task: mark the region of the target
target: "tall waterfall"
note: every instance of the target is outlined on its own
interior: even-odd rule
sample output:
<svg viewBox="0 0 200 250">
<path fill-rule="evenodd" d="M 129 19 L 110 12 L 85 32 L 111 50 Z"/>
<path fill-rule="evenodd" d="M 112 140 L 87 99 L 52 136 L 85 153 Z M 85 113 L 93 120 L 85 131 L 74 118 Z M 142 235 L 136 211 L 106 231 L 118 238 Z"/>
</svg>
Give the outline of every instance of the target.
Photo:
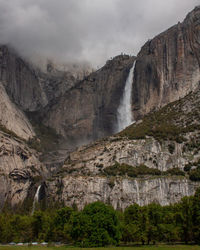
<svg viewBox="0 0 200 250">
<path fill-rule="evenodd" d="M 32 216 L 34 214 L 36 203 L 40 202 L 39 201 L 39 196 L 41 185 L 39 185 L 37 189 L 36 193 L 34 197 L 32 209 Z"/>
<path fill-rule="evenodd" d="M 132 86 L 134 71 L 136 61 L 134 61 L 132 68 L 131 68 L 125 84 L 125 87 L 121 101 L 117 111 L 117 132 L 121 131 L 122 130 L 131 124 L 133 121 L 132 113 L 131 108 L 131 100 Z"/>
</svg>

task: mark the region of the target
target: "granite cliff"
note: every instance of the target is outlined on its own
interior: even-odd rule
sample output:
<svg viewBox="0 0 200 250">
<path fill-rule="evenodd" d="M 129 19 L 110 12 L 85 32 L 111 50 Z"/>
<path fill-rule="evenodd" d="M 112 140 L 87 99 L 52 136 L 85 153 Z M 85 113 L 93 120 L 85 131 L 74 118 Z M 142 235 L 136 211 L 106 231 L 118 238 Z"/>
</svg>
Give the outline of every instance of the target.
<svg viewBox="0 0 200 250">
<path fill-rule="evenodd" d="M 93 202 L 98 200 L 112 204 L 116 208 L 124 208 L 135 202 L 141 205 L 147 204 L 151 202 L 158 202 L 163 205 L 165 205 L 179 201 L 184 195 L 192 195 L 200 184 L 199 182 L 200 178 L 199 168 L 200 160 L 200 139 L 199 135 L 200 131 L 200 88 L 195 93 L 191 93 L 182 99 L 172 103 L 164 107 L 160 110 L 149 114 L 141 121 L 139 121 L 113 137 L 109 137 L 86 146 L 81 147 L 76 151 L 71 153 L 60 170 L 51 178 L 46 181 L 47 193 L 49 201 L 61 201 L 67 205 L 71 205 L 76 204 L 80 209 L 89 202 Z M 195 178 L 199 175 L 199 179 Z"/>
<path fill-rule="evenodd" d="M 107 135 L 111 135 L 114 131 L 114 127 L 117 121 L 117 113 L 116 111 L 119 105 L 121 94 L 123 91 L 126 80 L 135 58 L 125 55 L 115 57 L 114 59 L 108 61 L 105 66 L 89 75 L 81 81 L 78 82 L 68 91 L 49 109 L 44 118 L 44 124 L 53 128 L 66 139 L 66 141 L 72 145 L 84 144 Z"/>
<path fill-rule="evenodd" d="M 80 74 L 54 68 L 53 64 L 49 63 L 45 72 L 20 57 L 17 53 L 7 46 L 0 46 L 0 180 L 2 184 L 0 188 L 0 209 L 7 204 L 13 207 L 23 203 L 27 204 L 30 197 L 32 203 L 37 187 L 41 184 L 42 195 L 46 197 L 47 204 L 61 202 L 67 205 L 76 204 L 80 209 L 87 203 L 99 200 L 112 204 L 116 208 L 122 209 L 135 202 L 142 205 L 155 201 L 164 205 L 176 202 L 186 195 L 192 195 L 199 185 L 200 151 L 200 85 L 200 6 L 189 13 L 183 22 L 176 25 L 147 42 L 142 48 L 137 57 L 124 55 L 117 56 L 108 62 L 100 69 L 95 72 Z M 132 112 L 136 122 L 116 135 L 113 135 L 117 120 L 117 112 L 129 72 L 136 59 L 132 88 Z M 88 144 L 79 148 L 75 150 L 77 146 L 83 144 Z"/>
<path fill-rule="evenodd" d="M 136 120 L 151 111 L 183 97 L 188 93 L 195 90 L 199 83 L 200 79 L 200 5 L 193 10 L 193 11 L 188 14 L 183 22 L 176 25 L 147 42 L 141 49 L 137 57 L 134 76 L 132 94 L 132 109 Z"/>
<path fill-rule="evenodd" d="M 2 209 L 5 205 L 14 207 L 22 205 L 26 200 L 33 198 L 38 184 L 37 183 L 42 181 L 47 174 L 46 168 L 42 164 L 39 160 L 39 154 L 34 150 L 29 148 L 25 142 L 19 138 L 11 134 L 5 133 L 0 130 L 0 184 L 0 209 Z"/>
</svg>

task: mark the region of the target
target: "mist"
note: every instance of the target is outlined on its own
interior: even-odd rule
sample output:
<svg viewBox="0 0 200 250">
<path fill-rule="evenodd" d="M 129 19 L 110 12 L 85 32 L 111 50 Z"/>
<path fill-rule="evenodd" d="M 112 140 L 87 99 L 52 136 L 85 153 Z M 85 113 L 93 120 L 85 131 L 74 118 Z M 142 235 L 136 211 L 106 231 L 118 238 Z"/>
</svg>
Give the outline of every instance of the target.
<svg viewBox="0 0 200 250">
<path fill-rule="evenodd" d="M 199 0 L 169 0 L 167 1 L 161 0 L 65 0 L 0 0 L 0 43 L 9 45 L 15 48 L 21 55 L 34 61 L 39 58 L 51 59 L 61 63 L 72 63 L 89 62 L 95 67 L 101 66 L 108 59 L 119 54 L 124 53 L 134 55 L 138 53 L 141 47 L 147 40 L 152 38 L 156 35 L 185 18 L 186 14 L 199 4 Z"/>
</svg>

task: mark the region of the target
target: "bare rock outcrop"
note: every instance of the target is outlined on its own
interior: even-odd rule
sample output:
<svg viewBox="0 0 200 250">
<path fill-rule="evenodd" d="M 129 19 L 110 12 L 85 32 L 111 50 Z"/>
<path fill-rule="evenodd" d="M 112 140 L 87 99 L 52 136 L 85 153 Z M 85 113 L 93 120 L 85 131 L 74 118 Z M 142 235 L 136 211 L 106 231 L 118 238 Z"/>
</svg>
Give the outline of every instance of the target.
<svg viewBox="0 0 200 250">
<path fill-rule="evenodd" d="M 4 86 L 3 86 L 0 81 L 0 125 L 4 126 L 4 127 L 13 132 L 20 137 L 26 140 L 33 137 L 35 134 L 32 127 L 30 123 L 22 111 L 12 102 L 11 101 L 6 92 Z"/>
<path fill-rule="evenodd" d="M 6 46 L 0 46 L 0 80 L 4 85 L 7 92 L 9 96 L 13 101 L 16 104 L 24 111 L 33 111 L 37 110 L 46 105 L 48 101 L 42 86 L 38 80 L 36 73 L 33 68 L 15 52 L 11 49 Z"/>
<path fill-rule="evenodd" d="M 137 57 L 137 59 L 133 83 L 132 98 L 132 104 L 134 116 L 136 120 L 151 111 L 181 98 L 191 91 L 194 91 L 199 84 L 200 80 L 200 5 L 190 12 L 183 22 L 176 25 L 147 42 L 142 48 Z"/>
<path fill-rule="evenodd" d="M 76 204 L 79 208 L 83 208 L 85 204 L 98 200 L 112 204 L 115 208 L 119 208 L 123 209 L 131 204 L 136 203 L 143 205 L 153 202 L 158 202 L 163 205 L 178 202 L 183 196 L 193 195 L 196 189 L 200 186 L 200 182 L 191 177 L 188 168 L 192 171 L 198 170 L 200 162 L 200 117 L 199 113 L 200 107 L 200 88 L 197 91 L 188 95 L 182 99 L 170 104 L 158 111 L 151 114 L 142 121 L 133 124 L 117 135 L 99 140 L 89 145 L 80 147 L 79 149 L 71 153 L 60 170 L 53 177 L 46 182 L 48 199 L 54 201 L 59 200 L 68 205 Z M 153 128 L 148 131 L 150 124 Z M 143 138 L 136 138 L 140 134 Z"/>
<path fill-rule="evenodd" d="M 178 202 L 184 196 L 193 195 L 199 184 L 192 182 L 185 178 L 180 179 L 176 177 L 170 178 L 155 178 L 137 179 L 117 178 L 113 180 L 98 176 L 93 177 L 85 176 L 80 176 L 76 177 L 72 176 L 67 176 L 62 179 L 55 179 L 52 181 L 47 182 L 48 191 L 47 195 L 49 200 L 55 202 L 63 202 L 67 206 L 77 205 L 78 209 L 82 209 L 87 204 L 97 201 L 101 201 L 105 203 L 110 204 L 116 209 L 124 209 L 134 203 L 136 203 L 142 206 L 154 202 L 159 203 L 162 205 L 167 205 Z"/>
<path fill-rule="evenodd" d="M 45 166 L 43 166 L 39 160 L 39 156 L 37 152 L 29 148 L 23 141 L 16 138 L 13 138 L 2 132 L 0 132 L 0 184 L 0 209 L 4 207 L 5 204 L 9 205 L 13 207 L 16 205 L 21 204 L 27 199 L 31 199 L 34 194 L 30 192 L 31 188 L 37 183 L 42 181 L 43 178 L 47 173 Z"/>
<path fill-rule="evenodd" d="M 117 121 L 117 110 L 127 77 L 132 66 L 135 58 L 126 55 L 122 55 L 114 58 L 113 60 L 109 60 L 104 67 L 86 77 L 84 80 L 80 81 L 71 89 L 65 93 L 55 105 L 52 105 L 50 111 L 49 109 L 44 118 L 45 124 L 56 129 L 57 132 L 67 139 L 68 143 L 82 144 L 95 139 L 100 138 L 106 135 L 111 135 L 114 131 L 114 125 Z"/>
</svg>

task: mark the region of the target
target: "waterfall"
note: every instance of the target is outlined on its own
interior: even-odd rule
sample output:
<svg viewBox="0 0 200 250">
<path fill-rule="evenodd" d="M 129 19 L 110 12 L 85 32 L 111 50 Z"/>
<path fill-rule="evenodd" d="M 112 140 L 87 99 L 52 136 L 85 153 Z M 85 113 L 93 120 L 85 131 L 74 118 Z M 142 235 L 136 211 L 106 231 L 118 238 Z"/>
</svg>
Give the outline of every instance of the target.
<svg viewBox="0 0 200 250">
<path fill-rule="evenodd" d="M 37 189 L 36 193 L 34 197 L 32 209 L 32 216 L 34 214 L 36 203 L 40 202 L 39 201 L 39 196 L 41 185 L 39 185 Z"/>
<path fill-rule="evenodd" d="M 131 68 L 125 84 L 125 86 L 122 98 L 120 102 L 120 104 L 117 111 L 117 131 L 115 132 L 119 132 L 131 124 L 133 121 L 132 113 L 131 108 L 131 100 L 132 86 L 134 71 L 136 61 L 134 61 L 132 68 Z"/>
</svg>

